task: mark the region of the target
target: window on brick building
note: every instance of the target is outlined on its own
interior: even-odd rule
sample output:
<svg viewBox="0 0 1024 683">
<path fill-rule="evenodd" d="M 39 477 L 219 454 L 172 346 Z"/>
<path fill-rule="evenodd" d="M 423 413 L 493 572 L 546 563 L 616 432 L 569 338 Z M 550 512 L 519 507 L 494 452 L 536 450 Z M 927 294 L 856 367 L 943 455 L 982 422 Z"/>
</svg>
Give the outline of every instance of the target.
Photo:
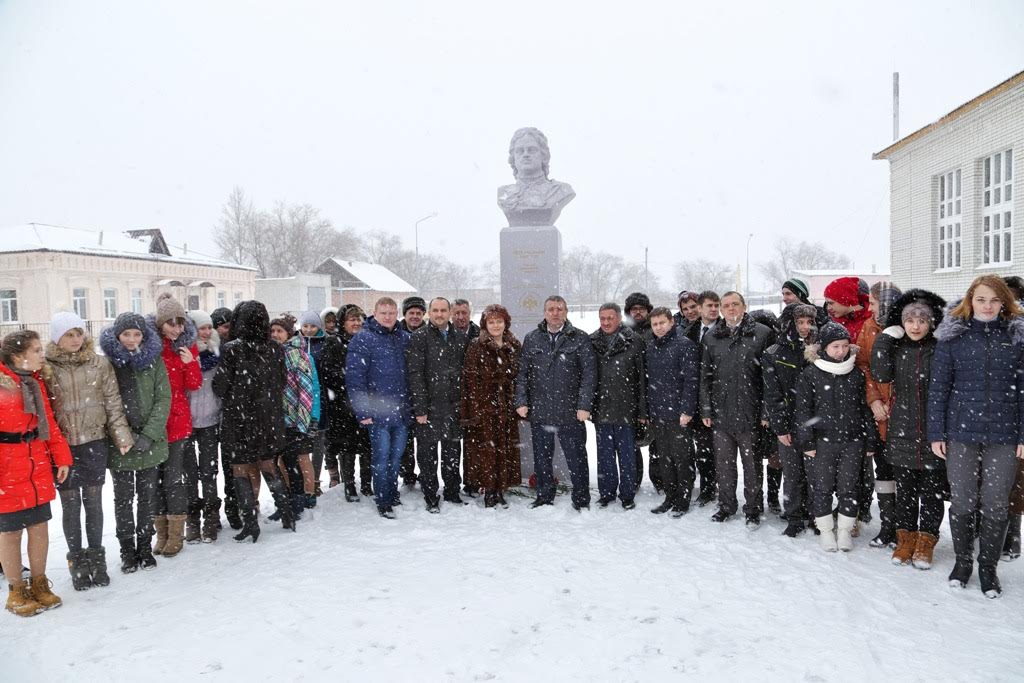
<svg viewBox="0 0 1024 683">
<path fill-rule="evenodd" d="M 87 305 L 88 291 L 86 288 L 73 288 L 72 297 L 73 310 L 78 316 L 84 320 L 88 320 L 88 309 Z"/>
<path fill-rule="evenodd" d="M 110 320 L 115 319 L 118 313 L 117 298 L 117 290 L 114 288 L 106 288 L 103 290 L 104 306 L 104 318 Z"/>
<path fill-rule="evenodd" d="M 961 264 L 962 202 L 962 185 L 961 170 L 957 169 L 939 176 L 939 205 L 937 229 L 938 233 L 938 269 L 960 268 Z"/>
<path fill-rule="evenodd" d="M 1002 264 L 1011 263 L 1013 259 L 1013 204 L 1012 200 L 1013 158 L 1012 148 L 985 158 L 982 163 L 982 185 L 983 189 L 982 212 L 982 264 Z"/>
<path fill-rule="evenodd" d="M 19 321 L 18 314 L 18 308 L 17 291 L 13 289 L 4 289 L 0 291 L 0 323 L 10 323 Z"/>
</svg>

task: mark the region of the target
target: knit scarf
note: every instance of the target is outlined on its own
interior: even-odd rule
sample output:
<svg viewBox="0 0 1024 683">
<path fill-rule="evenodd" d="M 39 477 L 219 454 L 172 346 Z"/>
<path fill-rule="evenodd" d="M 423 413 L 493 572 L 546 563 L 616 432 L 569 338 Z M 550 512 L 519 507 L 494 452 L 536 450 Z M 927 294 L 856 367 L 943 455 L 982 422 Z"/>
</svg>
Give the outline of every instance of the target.
<svg viewBox="0 0 1024 683">
<path fill-rule="evenodd" d="M 832 320 L 842 325 L 847 330 L 850 335 L 851 342 L 856 342 L 862 327 L 867 320 L 873 316 L 869 308 L 865 308 L 861 310 L 853 312 L 840 318 L 832 318 Z"/>
<path fill-rule="evenodd" d="M 311 414 L 314 392 L 312 363 L 309 355 L 300 349 L 293 346 L 285 346 L 286 384 L 284 390 L 285 423 L 303 433 L 307 433 L 312 418 Z"/>
<path fill-rule="evenodd" d="M 38 440 L 49 441 L 49 426 L 40 384 L 32 372 L 14 369 L 21 381 L 21 390 L 24 413 L 36 416 L 37 421 Z"/>
<path fill-rule="evenodd" d="M 131 366 L 114 364 L 114 371 L 121 397 L 127 422 L 133 432 L 140 432 L 145 424 L 142 412 L 136 372 Z"/>
</svg>

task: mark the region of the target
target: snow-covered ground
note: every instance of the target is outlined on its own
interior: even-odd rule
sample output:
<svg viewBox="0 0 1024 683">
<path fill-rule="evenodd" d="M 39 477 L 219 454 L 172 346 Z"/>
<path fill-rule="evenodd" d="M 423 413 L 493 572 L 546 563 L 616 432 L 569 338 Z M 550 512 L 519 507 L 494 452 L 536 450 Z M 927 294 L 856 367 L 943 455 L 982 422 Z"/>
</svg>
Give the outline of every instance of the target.
<svg viewBox="0 0 1024 683">
<path fill-rule="evenodd" d="M 877 521 L 849 554 L 825 554 L 811 535 L 792 540 L 780 535 L 784 523 L 773 517 L 752 533 L 738 520 L 721 525 L 710 523 L 711 508 L 697 509 L 677 520 L 647 512 L 659 501 L 647 481 L 633 512 L 616 506 L 580 514 L 560 495 L 555 506 L 530 511 L 527 498 L 512 496 L 509 510 L 443 506 L 441 515 L 426 514 L 419 491 L 405 492 L 397 521 L 380 520 L 370 500 L 348 505 L 338 489 L 328 491 L 292 534 L 265 520 L 259 544 L 235 544 L 226 534 L 216 544 L 191 546 L 153 571 L 120 575 L 109 500 L 105 542 L 110 554 L 112 584 L 107 588 L 74 593 L 65 566 L 58 502 L 54 504 L 49 571 L 64 607 L 28 620 L 0 613 L 0 681 L 380 680 L 701 680 L 840 681 L 844 680 L 1021 681 L 1024 674 L 1024 561 L 1000 565 L 1004 598 L 985 600 L 974 581 L 967 591 L 953 592 L 944 583 L 954 557 L 946 527 L 937 548 L 935 569 L 926 572 L 889 564 L 889 552 L 866 547 Z"/>
</svg>

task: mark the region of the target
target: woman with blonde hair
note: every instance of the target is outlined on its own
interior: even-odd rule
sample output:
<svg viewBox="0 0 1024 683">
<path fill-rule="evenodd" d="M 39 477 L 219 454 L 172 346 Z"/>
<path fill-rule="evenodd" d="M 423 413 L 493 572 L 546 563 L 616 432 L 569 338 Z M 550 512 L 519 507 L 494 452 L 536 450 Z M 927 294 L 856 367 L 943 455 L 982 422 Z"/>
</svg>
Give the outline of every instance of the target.
<svg viewBox="0 0 1024 683">
<path fill-rule="evenodd" d="M 978 559 L 980 586 L 986 597 L 997 598 L 1002 594 L 996 571 L 1007 528 L 1009 497 L 1018 464 L 1016 458 L 1024 458 L 1024 385 L 1021 374 L 1024 369 L 1024 322 L 1021 309 L 1003 280 L 994 274 L 975 278 L 962 301 L 944 319 L 935 332 L 937 343 L 932 366 L 928 402 L 928 436 L 933 454 L 945 460 L 951 492 L 950 523 L 957 563 L 948 579 L 951 587 L 965 588 L 973 570 L 973 546 L 976 535 L 980 540 Z M 976 529 L 975 515 L 980 498 L 980 529 Z"/>
</svg>

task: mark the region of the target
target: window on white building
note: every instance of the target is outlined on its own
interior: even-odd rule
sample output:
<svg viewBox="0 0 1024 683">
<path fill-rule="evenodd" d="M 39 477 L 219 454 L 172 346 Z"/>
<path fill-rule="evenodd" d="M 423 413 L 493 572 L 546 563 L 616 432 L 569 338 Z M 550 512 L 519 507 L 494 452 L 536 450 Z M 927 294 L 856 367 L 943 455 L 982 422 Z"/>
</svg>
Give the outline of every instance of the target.
<svg viewBox="0 0 1024 683">
<path fill-rule="evenodd" d="M 113 288 L 105 288 L 103 291 L 103 296 L 104 318 L 110 320 L 117 318 L 117 291 Z"/>
<path fill-rule="evenodd" d="M 84 320 L 88 320 L 87 300 L 88 292 L 87 288 L 73 288 L 72 296 L 73 310 L 78 316 Z"/>
<path fill-rule="evenodd" d="M 216 295 L 217 308 L 222 308 L 226 307 L 226 292 L 222 291 L 218 291 Z"/>
<path fill-rule="evenodd" d="M 957 169 L 939 176 L 938 246 L 938 269 L 960 268 L 961 264 L 962 200 L 962 183 L 961 170 Z"/>
<path fill-rule="evenodd" d="M 240 303 L 241 303 L 243 295 L 242 292 L 238 291 L 234 292 L 234 303 L 236 306 Z"/>
<path fill-rule="evenodd" d="M 143 312 L 143 289 L 139 288 L 133 288 L 131 291 L 131 304 L 130 308 L 133 313 L 142 314 Z"/>
<path fill-rule="evenodd" d="M 986 157 L 983 162 L 982 243 L 983 264 L 1004 264 L 1011 263 L 1013 259 L 1013 206 L 1012 197 L 1013 159 L 1012 148 Z"/>
<path fill-rule="evenodd" d="M 17 291 L 13 289 L 0 290 L 0 323 L 5 323 L 18 322 L 18 314 Z"/>
</svg>

